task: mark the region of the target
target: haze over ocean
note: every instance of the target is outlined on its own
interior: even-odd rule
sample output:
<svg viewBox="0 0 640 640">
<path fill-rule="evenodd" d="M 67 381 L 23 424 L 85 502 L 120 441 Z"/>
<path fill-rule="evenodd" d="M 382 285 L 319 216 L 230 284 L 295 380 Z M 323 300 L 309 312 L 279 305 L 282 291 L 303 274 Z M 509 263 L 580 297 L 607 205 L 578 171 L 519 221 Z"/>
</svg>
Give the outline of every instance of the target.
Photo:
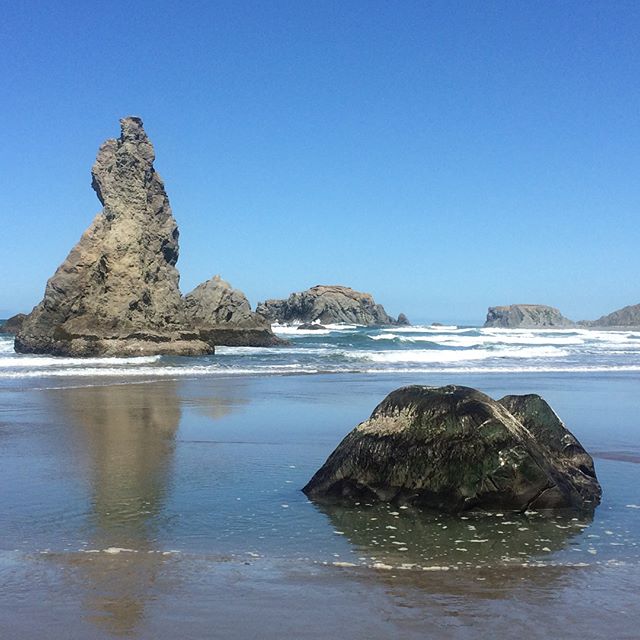
<svg viewBox="0 0 640 640">
<path fill-rule="evenodd" d="M 41 299 L 45 282 L 100 208 L 91 187 L 89 170 L 100 142 L 118 134 L 117 119 L 127 114 L 140 114 L 155 146 L 157 159 L 181 232 L 180 268 L 184 292 L 217 272 L 248 295 L 252 303 L 322 283 L 337 283 L 368 291 L 392 313 L 406 312 L 412 320 L 480 324 L 488 305 L 530 301 L 556 305 L 571 319 L 594 318 L 639 299 L 635 277 L 639 267 L 640 137 L 638 127 L 640 55 L 637 45 L 640 8 L 635 2 L 560 3 L 344 2 L 259 4 L 246 2 L 136 3 L 115 2 L 92 7 L 76 2 L 3 3 L 0 27 L 0 81 L 6 89 L 0 108 L 5 127 L 0 155 L 0 210 L 5 242 L 0 257 L 0 318 L 29 309 Z"/>
</svg>

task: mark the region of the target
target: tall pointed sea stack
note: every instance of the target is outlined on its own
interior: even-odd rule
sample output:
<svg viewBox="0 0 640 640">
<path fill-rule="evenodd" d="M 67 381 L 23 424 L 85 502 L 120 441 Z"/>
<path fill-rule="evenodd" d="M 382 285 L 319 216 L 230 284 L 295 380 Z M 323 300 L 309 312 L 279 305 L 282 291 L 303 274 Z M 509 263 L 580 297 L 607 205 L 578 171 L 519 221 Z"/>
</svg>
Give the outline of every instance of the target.
<svg viewBox="0 0 640 640">
<path fill-rule="evenodd" d="M 154 150 L 138 117 L 128 117 L 121 120 L 121 138 L 108 140 L 101 146 L 92 171 L 92 184 L 103 208 L 47 284 L 43 301 L 30 314 L 16 338 L 15 347 L 18 352 L 77 356 L 166 354 L 193 355 L 213 352 L 213 348 L 199 338 L 198 332 L 189 329 L 179 288 L 179 275 L 175 265 L 178 259 L 178 231 L 161 178 L 154 169 Z"/>
</svg>

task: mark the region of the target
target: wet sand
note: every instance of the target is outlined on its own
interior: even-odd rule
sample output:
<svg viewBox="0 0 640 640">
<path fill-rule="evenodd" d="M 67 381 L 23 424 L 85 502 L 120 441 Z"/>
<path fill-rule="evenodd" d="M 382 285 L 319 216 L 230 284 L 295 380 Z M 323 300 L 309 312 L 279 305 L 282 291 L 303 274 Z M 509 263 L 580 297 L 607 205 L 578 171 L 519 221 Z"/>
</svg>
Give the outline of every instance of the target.
<svg viewBox="0 0 640 640">
<path fill-rule="evenodd" d="M 504 514 L 453 518 L 364 504 L 354 509 L 315 507 L 298 491 L 339 440 L 391 389 L 410 382 L 441 384 L 443 380 L 427 376 L 315 376 L 223 378 L 88 386 L 86 380 L 2 387 L 0 397 L 0 638 L 326 638 L 464 638 L 493 637 L 634 638 L 640 625 L 640 572 L 640 466 L 632 463 L 639 450 L 637 378 L 628 374 L 598 378 L 587 376 L 458 377 L 453 381 L 478 387 L 493 395 L 538 391 L 546 397 L 587 448 L 593 450 L 605 497 L 592 520 Z"/>
</svg>

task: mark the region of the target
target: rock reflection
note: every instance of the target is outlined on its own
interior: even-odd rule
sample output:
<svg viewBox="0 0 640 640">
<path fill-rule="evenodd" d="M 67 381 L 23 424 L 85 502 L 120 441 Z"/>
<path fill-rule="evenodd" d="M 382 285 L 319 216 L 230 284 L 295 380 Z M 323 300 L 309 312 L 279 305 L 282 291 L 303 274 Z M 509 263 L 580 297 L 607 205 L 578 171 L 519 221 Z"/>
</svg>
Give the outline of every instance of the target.
<svg viewBox="0 0 640 640">
<path fill-rule="evenodd" d="M 168 557 L 157 545 L 158 530 L 161 526 L 167 491 L 170 485 L 176 432 L 180 421 L 181 410 L 174 382 L 168 381 L 162 383 L 118 385 L 65 389 L 55 394 L 71 424 L 71 432 L 86 459 L 91 486 L 91 508 L 86 551 L 66 558 L 78 571 L 77 576 L 82 582 L 86 596 L 87 617 L 104 630 L 120 635 L 132 634 L 144 616 L 145 604 L 153 596 L 154 582 Z"/>
<path fill-rule="evenodd" d="M 472 567 L 476 569 L 516 566 L 532 563 L 542 563 L 555 557 L 558 552 L 573 544 L 592 521 L 591 515 L 577 517 L 572 513 L 559 513 L 554 515 L 533 513 L 525 514 L 499 511 L 487 514 L 466 514 L 455 516 L 384 504 L 361 504 L 354 506 L 335 504 L 324 504 L 315 506 L 328 517 L 335 531 L 346 536 L 356 548 L 356 553 L 370 566 L 435 570 L 448 570 Z"/>
<path fill-rule="evenodd" d="M 220 378 L 213 380 L 208 379 L 191 380 L 187 383 L 182 383 L 180 389 L 181 399 L 185 405 L 192 406 L 199 414 L 215 420 L 221 419 L 236 411 L 241 407 L 250 405 L 250 396 L 247 381 L 241 377 L 231 378 Z"/>
</svg>

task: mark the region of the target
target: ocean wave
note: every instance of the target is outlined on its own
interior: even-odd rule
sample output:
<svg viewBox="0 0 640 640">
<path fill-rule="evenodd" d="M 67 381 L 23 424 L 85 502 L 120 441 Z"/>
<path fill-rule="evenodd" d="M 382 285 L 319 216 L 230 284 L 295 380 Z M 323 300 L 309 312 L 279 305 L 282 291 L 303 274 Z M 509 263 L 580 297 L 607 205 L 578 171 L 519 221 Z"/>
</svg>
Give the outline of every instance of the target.
<svg viewBox="0 0 640 640">
<path fill-rule="evenodd" d="M 587 365 L 581 366 L 560 364 L 556 365 L 545 364 L 520 366 L 516 364 L 496 366 L 448 366 L 442 362 L 435 366 L 410 367 L 384 366 L 394 363 L 382 363 L 377 367 L 367 366 L 335 367 L 315 367 L 307 365 L 257 366 L 243 368 L 204 366 L 181 367 L 171 366 L 155 368 L 132 368 L 128 369 L 108 368 L 65 369 L 46 371 L 28 371 L 0 372 L 0 379 L 61 379 L 88 378 L 150 381 L 160 379 L 171 379 L 205 377 L 232 377 L 244 375 L 273 376 L 284 375 L 342 374 L 346 373 L 359 374 L 530 374 L 557 373 L 625 373 L 640 372 L 640 365 Z"/>
<path fill-rule="evenodd" d="M 278 335 L 296 336 L 309 335 L 325 335 L 337 332 L 350 333 L 362 328 L 362 326 L 353 324 L 322 324 L 325 329 L 314 329 L 312 330 L 300 329 L 300 324 L 282 325 L 275 323 L 271 325 L 272 331 Z M 311 323 L 314 324 L 319 324 L 321 323 Z"/>
<path fill-rule="evenodd" d="M 452 333 L 471 331 L 477 331 L 477 328 L 469 327 L 459 327 L 455 325 L 412 325 L 408 326 L 397 326 L 389 327 L 396 333 L 424 333 L 428 332 L 437 333 L 445 333 L 454 332 Z"/>
<path fill-rule="evenodd" d="M 374 362 L 396 363 L 411 362 L 454 362 L 493 359 L 500 358 L 511 358 L 526 359 L 562 357 L 569 355 L 569 352 L 551 347 L 531 347 L 533 348 L 486 350 L 394 350 L 359 352 L 348 352 L 348 356 L 352 358 L 365 358 Z"/>
<path fill-rule="evenodd" d="M 0 340 L 0 354 L 5 354 L 14 353 L 14 341 L 13 337 L 8 338 L 3 336 Z"/>
<path fill-rule="evenodd" d="M 298 373 L 318 373 L 322 371 L 316 367 L 292 364 L 270 365 L 240 368 L 241 367 L 222 367 L 215 365 L 176 366 L 124 368 L 110 367 L 91 367 L 72 369 L 35 370 L 17 371 L 0 371 L 0 378 L 13 379 L 63 377 L 90 377 L 155 378 L 189 377 L 223 375 L 244 375 Z"/>
<path fill-rule="evenodd" d="M 153 364 L 160 361 L 161 356 L 110 357 L 90 358 L 74 358 L 58 357 L 22 355 L 14 355 L 11 357 L 0 357 L 0 369 L 13 368 L 42 367 L 85 367 L 88 365 L 97 365 L 110 366 L 119 365 L 123 366 L 134 365 L 144 365 Z"/>
</svg>

